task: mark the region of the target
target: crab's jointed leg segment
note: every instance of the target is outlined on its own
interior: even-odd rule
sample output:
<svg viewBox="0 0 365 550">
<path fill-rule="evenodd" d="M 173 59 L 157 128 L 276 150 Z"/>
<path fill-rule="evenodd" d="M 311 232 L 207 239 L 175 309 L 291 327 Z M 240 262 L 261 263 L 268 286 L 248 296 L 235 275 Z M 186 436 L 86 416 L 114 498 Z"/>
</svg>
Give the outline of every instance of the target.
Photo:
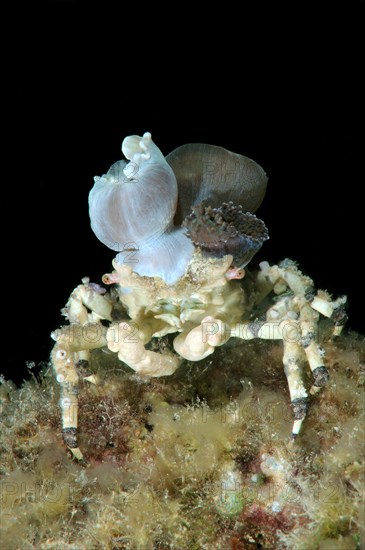
<svg viewBox="0 0 365 550">
<path fill-rule="evenodd" d="M 318 291 L 317 295 L 314 298 L 311 303 L 312 308 L 320 313 L 324 316 L 333 320 L 334 324 L 333 337 L 339 336 L 340 335 L 348 317 L 345 311 L 345 305 L 347 300 L 346 296 L 341 296 L 336 300 L 332 301 L 329 296 L 327 292 L 322 291 Z"/>
<path fill-rule="evenodd" d="M 61 389 L 60 402 L 62 414 L 62 429 L 64 441 L 76 458 L 80 461 L 83 457 L 77 443 L 78 411 L 78 390 L 79 376 L 77 370 L 78 366 L 86 366 L 89 361 L 90 350 L 106 346 L 106 329 L 99 321 L 103 319 L 111 319 L 111 302 L 88 285 L 88 279 L 84 279 L 84 284 L 80 285 L 73 291 L 63 312 L 66 317 L 70 320 L 71 324 L 53 332 L 52 336 L 56 343 L 51 354 L 51 358 L 57 381 Z M 95 383 L 95 377 L 91 375 L 84 378 Z"/>
<path fill-rule="evenodd" d="M 77 373 L 75 363 L 73 357 L 73 353 L 66 346 L 62 345 L 56 344 L 52 352 L 53 367 L 56 374 L 56 378 L 61 387 L 60 403 L 62 412 L 62 430 L 64 442 L 70 449 L 74 456 L 78 459 L 82 459 L 82 454 L 77 444 L 78 408 L 78 401 L 77 397 L 79 377 Z"/>
<path fill-rule="evenodd" d="M 324 352 L 317 342 L 316 340 L 318 328 L 318 313 L 307 303 L 302 306 L 300 312 L 301 342 L 305 352 L 314 379 L 314 383 L 309 391 L 312 394 L 318 393 L 327 382 L 329 378 L 329 374 L 323 362 L 324 360 Z"/>
<path fill-rule="evenodd" d="M 309 405 L 308 394 L 302 379 L 303 373 L 302 369 L 303 357 L 302 345 L 299 337 L 300 333 L 300 326 L 299 322 L 293 319 L 284 319 L 280 321 L 252 322 L 241 323 L 233 336 L 239 336 L 241 339 L 248 340 L 256 338 L 272 340 L 277 339 L 283 340 L 284 348 L 283 360 L 285 373 L 287 377 L 294 417 L 294 422 L 292 430 L 292 439 L 295 439 L 299 433 Z"/>
<path fill-rule="evenodd" d="M 304 419 L 308 410 L 309 405 L 308 394 L 303 382 L 302 357 L 302 350 L 300 344 L 297 342 L 290 342 L 289 340 L 283 339 L 284 350 L 283 361 L 285 374 L 287 378 L 292 406 L 294 414 L 294 422 L 292 430 L 292 439 L 295 439 L 299 433 Z"/>
</svg>

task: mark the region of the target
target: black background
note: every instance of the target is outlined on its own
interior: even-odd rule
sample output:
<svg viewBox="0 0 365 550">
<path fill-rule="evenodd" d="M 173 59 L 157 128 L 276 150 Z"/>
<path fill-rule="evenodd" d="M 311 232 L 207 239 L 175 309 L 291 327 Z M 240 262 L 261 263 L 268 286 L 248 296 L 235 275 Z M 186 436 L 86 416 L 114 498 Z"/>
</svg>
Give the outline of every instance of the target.
<svg viewBox="0 0 365 550">
<path fill-rule="evenodd" d="M 25 363 L 47 361 L 52 344 L 48 334 L 63 322 L 59 312 L 79 280 L 87 274 L 97 283 L 103 273 L 110 271 L 113 254 L 96 239 L 89 226 L 87 197 L 95 175 L 103 175 L 112 163 L 121 158 L 120 145 L 125 136 L 150 131 L 155 142 L 165 154 L 184 143 L 201 142 L 216 144 L 251 157 L 263 166 L 269 177 L 268 193 L 257 214 L 264 219 L 271 235 L 256 259 L 276 262 L 286 257 L 293 258 L 318 286 L 349 297 L 349 327 L 364 333 L 362 283 L 364 244 L 363 158 L 364 154 L 361 74 L 365 66 L 362 53 L 363 21 L 363 1 L 349 2 L 284 5 L 270 6 L 258 1 L 253 9 L 244 4 L 243 15 L 230 6 L 211 7 L 201 16 L 191 6 L 174 5 L 174 11 L 157 14 L 155 7 L 132 6 L 129 12 L 121 10 L 118 3 L 100 3 L 93 8 L 82 2 L 48 2 L 15 15 L 5 56 L 9 63 L 3 87 L 7 99 L 3 101 L 4 134 L 9 151 L 3 159 L 2 206 L 3 263 L 2 278 L 4 335 L 1 371 L 17 382 L 30 375 Z"/>
</svg>

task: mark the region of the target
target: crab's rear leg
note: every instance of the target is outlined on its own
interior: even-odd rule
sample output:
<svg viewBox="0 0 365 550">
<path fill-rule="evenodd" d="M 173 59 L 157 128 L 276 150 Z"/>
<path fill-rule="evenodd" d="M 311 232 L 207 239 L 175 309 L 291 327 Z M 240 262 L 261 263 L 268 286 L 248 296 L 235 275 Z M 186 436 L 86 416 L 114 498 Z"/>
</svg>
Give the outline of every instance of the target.
<svg viewBox="0 0 365 550">
<path fill-rule="evenodd" d="M 269 340 L 282 340 L 284 345 L 283 364 L 288 383 L 292 407 L 294 414 L 294 420 L 291 438 L 295 439 L 299 433 L 308 410 L 309 404 L 308 394 L 303 381 L 303 372 L 302 368 L 303 360 L 303 355 L 302 344 L 300 338 L 300 324 L 297 320 L 291 319 L 285 319 L 279 322 L 277 321 L 247 322 L 238 324 L 235 331 L 232 335 L 237 336 L 245 340 L 257 338 Z"/>
<path fill-rule="evenodd" d="M 307 303 L 301 307 L 300 312 L 301 343 L 303 347 L 313 376 L 314 382 L 309 392 L 313 395 L 319 392 L 327 383 L 329 379 L 329 374 L 327 369 L 324 364 L 324 352 L 320 345 L 317 343 L 318 323 L 318 313 Z"/>
<path fill-rule="evenodd" d="M 331 298 L 326 291 L 319 290 L 311 303 L 311 307 L 325 317 L 330 318 L 334 323 L 333 337 L 339 336 L 348 318 L 345 309 L 347 300 L 346 296 L 341 296 L 335 300 L 331 300 Z"/>
<path fill-rule="evenodd" d="M 297 341 L 291 341 L 285 337 L 283 340 L 284 351 L 283 358 L 284 370 L 287 378 L 290 395 L 291 403 L 294 415 L 294 421 L 291 436 L 294 440 L 298 435 L 309 408 L 309 401 L 308 394 L 303 381 L 303 354 L 301 344 Z"/>
</svg>

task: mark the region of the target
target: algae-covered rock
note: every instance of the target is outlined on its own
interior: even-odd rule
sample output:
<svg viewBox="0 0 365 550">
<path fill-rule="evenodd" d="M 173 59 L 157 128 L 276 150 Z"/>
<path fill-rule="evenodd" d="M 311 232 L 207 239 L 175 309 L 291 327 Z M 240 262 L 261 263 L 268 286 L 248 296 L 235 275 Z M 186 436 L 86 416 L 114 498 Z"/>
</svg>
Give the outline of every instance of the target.
<svg viewBox="0 0 365 550">
<path fill-rule="evenodd" d="M 2 418 L 1 435 L 1 542 L 4 549 L 178 549 L 241 549 L 258 548 L 319 549 L 359 549 L 363 547 L 364 435 L 364 392 L 365 346 L 363 337 L 348 333 L 330 342 L 324 323 L 320 331 L 331 379 L 322 393 L 314 398 L 301 434 L 293 445 L 290 441 L 292 418 L 288 388 L 282 365 L 282 344 L 262 341 L 235 342 L 217 350 L 214 355 L 198 363 L 184 362 L 172 376 L 144 381 L 118 362 L 114 355 L 97 349 L 92 352 L 91 370 L 99 381 L 98 386 L 83 382 L 79 391 L 80 414 L 78 431 L 86 460 L 77 462 L 62 441 L 58 386 L 46 368 L 39 378 L 26 381 L 20 389 L 4 379 L 1 386 Z"/>
</svg>

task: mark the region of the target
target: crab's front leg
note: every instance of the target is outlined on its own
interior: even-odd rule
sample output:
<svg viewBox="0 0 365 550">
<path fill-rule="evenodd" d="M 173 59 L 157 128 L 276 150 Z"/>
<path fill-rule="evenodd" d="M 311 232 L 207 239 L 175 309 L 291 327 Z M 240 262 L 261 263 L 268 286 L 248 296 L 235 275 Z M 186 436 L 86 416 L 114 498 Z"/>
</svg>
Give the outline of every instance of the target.
<svg viewBox="0 0 365 550">
<path fill-rule="evenodd" d="M 86 278 L 82 285 L 78 286 L 71 295 L 63 313 L 71 323 L 53 332 L 52 336 L 56 343 L 51 354 L 51 359 L 56 378 L 61 388 L 60 402 L 62 417 L 62 426 L 63 438 L 65 443 L 77 459 L 82 459 L 82 454 L 78 446 L 77 439 L 78 415 L 78 388 L 79 376 L 77 370 L 78 366 L 88 361 L 90 350 L 106 346 L 106 329 L 100 322 L 101 318 L 111 320 L 111 302 L 101 295 L 96 285 L 96 289 L 90 286 Z M 90 382 L 94 382 L 94 376 L 86 377 Z"/>
<path fill-rule="evenodd" d="M 99 323 L 89 323 L 84 325 L 71 325 L 63 327 L 53 333 L 53 338 L 57 341 L 51 353 L 51 358 L 57 382 L 59 383 L 61 389 L 60 402 L 62 417 L 62 430 L 64 442 L 70 449 L 74 456 L 78 459 L 82 459 L 82 454 L 77 443 L 78 411 L 78 397 L 77 399 L 79 376 L 77 370 L 80 363 L 84 363 L 89 354 L 90 350 L 106 346 L 106 328 Z M 91 382 L 93 381 L 93 376 L 85 378 Z"/>
<path fill-rule="evenodd" d="M 57 381 L 61 388 L 60 403 L 62 414 L 62 430 L 64 442 L 69 448 L 75 457 L 80 460 L 82 459 L 82 454 L 78 446 L 77 441 L 78 411 L 78 401 L 77 397 L 79 377 L 77 373 L 74 357 L 74 353 L 66 346 L 61 344 L 56 344 L 52 351 L 51 357 Z"/>
<path fill-rule="evenodd" d="M 308 394 L 303 381 L 303 353 L 301 344 L 294 338 L 292 341 L 288 338 L 283 338 L 283 344 L 284 350 L 283 357 L 284 371 L 287 378 L 291 402 L 294 415 L 294 421 L 292 429 L 291 437 L 294 441 L 298 435 L 309 408 L 309 401 Z M 292 325 L 292 321 L 290 321 L 290 325 Z"/>
</svg>

